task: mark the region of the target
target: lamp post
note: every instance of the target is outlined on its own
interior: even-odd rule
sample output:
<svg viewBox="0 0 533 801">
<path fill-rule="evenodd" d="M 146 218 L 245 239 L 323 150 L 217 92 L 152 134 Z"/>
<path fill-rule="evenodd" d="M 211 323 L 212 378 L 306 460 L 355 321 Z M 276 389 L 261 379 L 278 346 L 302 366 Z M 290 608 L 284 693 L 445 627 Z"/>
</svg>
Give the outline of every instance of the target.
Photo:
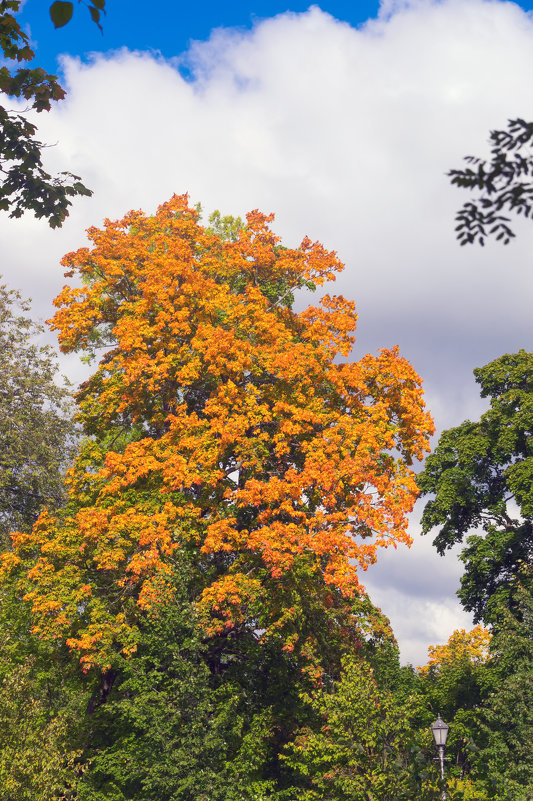
<svg viewBox="0 0 533 801">
<path fill-rule="evenodd" d="M 449 727 L 441 718 L 439 713 L 436 721 L 431 726 L 432 733 L 434 738 L 435 744 L 438 750 L 440 762 L 441 774 L 441 779 L 444 783 L 444 751 L 446 744 L 449 728 Z M 446 792 L 443 788 L 442 795 L 442 800 L 446 801 Z"/>
</svg>

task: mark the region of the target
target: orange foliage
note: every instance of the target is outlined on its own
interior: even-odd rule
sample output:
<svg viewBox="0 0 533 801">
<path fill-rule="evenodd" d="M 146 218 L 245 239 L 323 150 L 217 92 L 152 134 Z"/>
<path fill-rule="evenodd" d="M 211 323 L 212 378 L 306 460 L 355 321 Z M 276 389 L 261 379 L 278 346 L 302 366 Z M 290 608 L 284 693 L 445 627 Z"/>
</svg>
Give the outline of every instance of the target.
<svg viewBox="0 0 533 801">
<path fill-rule="evenodd" d="M 268 226 L 273 218 L 253 211 L 235 241 L 225 240 L 201 226 L 186 196 L 174 197 L 149 218 L 140 211 L 88 231 L 92 246 L 66 255 L 62 263 L 82 280 L 82 287 L 65 287 L 56 300 L 57 311 L 52 323 L 64 351 L 104 349 L 98 368 L 77 394 L 80 420 L 95 440 L 86 445 L 69 475 L 72 507 L 60 521 L 42 515 L 30 537 L 14 536 L 12 553 L 3 556 L 5 570 L 18 558 L 29 565 L 27 598 L 33 603 L 35 630 L 42 636 L 64 636 L 88 665 L 105 663 L 111 642 L 132 650 L 136 606 L 155 602 L 160 580 L 180 549 L 196 550 L 205 584 L 197 606 L 209 633 L 221 632 L 250 618 L 266 635 L 281 628 L 288 615 L 279 600 L 297 562 L 315 580 L 349 598 L 360 590 L 357 572 L 375 561 L 378 547 L 410 542 L 405 521 L 418 493 L 410 464 L 424 455 L 434 426 L 423 404 L 420 378 L 395 347 L 352 363 L 338 360 L 349 355 L 357 320 L 353 302 L 326 294 L 319 306 L 297 313 L 289 306 L 293 290 L 331 280 L 342 267 L 335 254 L 306 238 L 298 248 L 283 248 Z"/>
<path fill-rule="evenodd" d="M 423 675 L 433 671 L 438 671 L 443 667 L 451 666 L 459 662 L 468 661 L 473 664 L 485 663 L 488 658 L 491 633 L 480 625 L 468 632 L 464 629 L 454 631 L 450 637 L 446 645 L 434 646 L 428 646 L 428 663 L 424 666 L 418 668 L 418 672 Z"/>
</svg>

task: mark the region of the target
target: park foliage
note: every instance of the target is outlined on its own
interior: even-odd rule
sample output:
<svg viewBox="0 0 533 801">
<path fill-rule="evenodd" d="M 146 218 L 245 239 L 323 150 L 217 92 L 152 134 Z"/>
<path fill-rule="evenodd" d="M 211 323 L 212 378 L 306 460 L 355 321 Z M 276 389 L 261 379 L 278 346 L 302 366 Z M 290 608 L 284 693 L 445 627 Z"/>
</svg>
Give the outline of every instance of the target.
<svg viewBox="0 0 533 801">
<path fill-rule="evenodd" d="M 314 306 L 304 307 L 304 294 L 332 281 L 343 267 L 335 253 L 306 238 L 298 248 L 285 247 L 271 229 L 272 217 L 253 211 L 244 221 L 214 213 L 206 226 L 186 196 L 175 196 L 151 217 L 137 211 L 88 231 L 91 245 L 64 256 L 67 278 L 52 323 L 64 352 L 78 351 L 97 368 L 75 394 L 76 422 L 67 390 L 59 384 L 54 356 L 17 293 L 0 286 L 0 801 L 438 801 L 444 792 L 434 765 L 429 725 L 439 712 L 450 724 L 447 796 L 452 801 L 529 801 L 533 797 L 532 680 L 533 353 L 507 354 L 474 372 L 490 410 L 444 433 L 417 480 L 412 466 L 425 455 L 434 426 L 423 402 L 420 378 L 395 347 L 354 360 L 355 306 L 340 296 L 326 295 Z M 365 592 L 360 574 L 378 558 L 380 548 L 410 543 L 406 520 L 420 489 L 429 496 L 423 518 L 424 531 L 440 528 L 434 541 L 440 554 L 460 542 L 465 571 L 458 597 L 484 626 L 453 632 L 447 644 L 430 647 L 426 666 L 402 668 L 390 623 Z M 519 119 L 491 135 L 491 161 L 470 157 L 468 169 L 451 171 L 452 183 L 481 193 L 457 214 L 460 244 L 513 238 L 508 212 L 531 217 L 531 124 Z M 60 227 L 74 196 L 91 194 L 76 175 L 46 173 L 33 117 L 0 107 L 0 208 L 19 218 L 26 209 Z M 47 111 L 66 95 L 55 77 L 34 66 L 28 38 L 15 19 L 20 0 L 0 0 L 0 92 L 28 102 L 30 112 Z M 55 0 L 49 13 L 56 28 L 71 21 L 75 4 Z M 100 29 L 105 0 L 88 0 L 89 16 Z"/>
<path fill-rule="evenodd" d="M 303 294 L 333 279 L 342 266 L 335 254 L 306 238 L 298 248 L 284 247 L 271 229 L 272 218 L 254 211 L 244 221 L 214 213 L 206 226 L 186 196 L 175 196 L 151 217 L 136 211 L 89 233 L 91 245 L 64 256 L 68 283 L 58 297 L 52 322 L 64 351 L 79 350 L 94 370 L 76 393 L 78 444 L 71 461 L 73 429 L 64 391 L 55 384 L 51 352 L 32 343 L 34 328 L 16 294 L 3 289 L 3 401 L 16 429 L 4 428 L 5 452 L 28 469 L 10 473 L 7 455 L 3 467 L 5 528 L 0 590 L 2 734 L 0 738 L 0 778 L 19 801 L 241 801 L 305 799 L 309 801 L 435 801 L 442 795 L 428 726 L 440 712 L 450 724 L 449 799 L 528 799 L 533 773 L 525 754 L 519 764 L 509 756 L 528 733 L 531 656 L 529 566 L 523 559 L 491 601 L 490 629 L 454 632 L 447 645 L 431 647 L 425 667 L 402 667 L 390 623 L 365 593 L 360 575 L 385 546 L 409 542 L 405 519 L 418 493 L 411 463 L 423 457 L 434 426 L 423 402 L 420 379 L 395 348 L 349 362 L 357 319 L 353 303 L 333 294 L 306 308 Z M 454 543 L 489 512 L 506 522 L 504 504 L 485 483 L 500 474 L 497 487 L 523 501 L 520 476 L 527 465 L 530 355 L 523 352 L 496 361 L 476 373 L 494 404 L 478 423 L 465 424 L 475 446 L 460 450 L 464 439 L 446 431 L 419 481 L 424 490 L 437 481 L 427 512 Z M 29 434 L 41 463 L 19 449 Z"/>
</svg>

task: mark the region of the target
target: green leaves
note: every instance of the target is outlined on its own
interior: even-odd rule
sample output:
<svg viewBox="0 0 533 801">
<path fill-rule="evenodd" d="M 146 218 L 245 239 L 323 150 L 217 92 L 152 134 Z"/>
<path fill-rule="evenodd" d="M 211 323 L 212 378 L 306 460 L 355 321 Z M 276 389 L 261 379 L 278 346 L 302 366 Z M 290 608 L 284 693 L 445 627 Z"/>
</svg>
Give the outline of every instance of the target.
<svg viewBox="0 0 533 801">
<path fill-rule="evenodd" d="M 487 238 L 493 238 L 507 245 L 515 235 L 508 223 L 510 218 L 504 215 L 504 211 L 528 218 L 533 218 L 533 181 L 527 179 L 533 177 L 533 158 L 530 151 L 533 140 L 533 123 L 518 118 L 508 122 L 507 130 L 495 130 L 490 133 L 491 149 L 491 158 L 489 162 L 473 156 L 467 156 L 464 160 L 473 166 L 462 170 L 450 170 L 451 184 L 469 190 L 478 190 L 482 193 L 473 201 L 466 202 L 456 216 L 456 234 L 461 245 L 478 242 L 483 247 Z"/>
<path fill-rule="evenodd" d="M 370 666 L 365 662 L 352 656 L 344 659 L 340 680 L 333 690 L 321 689 L 307 700 L 316 717 L 311 724 L 301 728 L 294 740 L 286 747 L 282 758 L 293 769 L 301 784 L 290 792 L 288 798 L 309 801 L 410 801 L 414 798 L 427 800 L 428 780 L 422 778 L 425 760 L 418 761 L 416 738 L 419 734 L 415 721 L 420 712 L 419 703 L 416 697 L 400 698 L 379 687 Z"/>
<path fill-rule="evenodd" d="M 51 19 L 56 29 L 64 26 L 71 21 L 73 15 L 74 3 L 66 0 L 56 0 L 50 6 L 49 11 Z M 91 19 L 97 26 L 103 33 L 103 29 L 100 23 L 100 12 L 105 13 L 105 0 L 90 0 L 89 4 L 87 5 Z"/>
<path fill-rule="evenodd" d="M 92 191 L 83 185 L 77 176 L 66 171 L 54 177 L 44 169 L 41 157 L 44 144 L 35 137 L 36 129 L 23 115 L 10 114 L 0 107 L 0 162 L 8 162 L 3 171 L 3 179 L 0 185 L 0 209 L 8 211 L 13 218 L 21 217 L 25 211 L 32 211 L 37 219 L 46 218 L 51 228 L 60 227 L 66 218 L 74 196 L 92 196 Z"/>
<path fill-rule="evenodd" d="M 487 741 L 481 755 L 488 763 L 488 778 L 497 785 L 498 793 L 497 797 L 517 801 L 529 801 L 533 796 L 533 756 L 531 745 L 533 725 L 533 599 L 522 578 L 530 577 L 527 569 L 516 583 L 516 608 L 513 615 L 502 604 L 498 611 L 498 618 L 491 647 L 493 655 L 492 671 L 495 675 L 494 689 L 481 712 L 481 729 Z"/>
<path fill-rule="evenodd" d="M 105 13 L 105 0 L 91 0 L 91 4 L 87 6 L 92 20 L 97 26 L 103 34 L 103 29 L 100 23 L 100 12 Z"/>
<path fill-rule="evenodd" d="M 72 451 L 74 427 L 69 416 L 69 392 L 55 384 L 56 365 L 53 353 L 49 348 L 35 346 L 30 339 L 42 331 L 24 315 L 28 308 L 16 293 L 0 285 L 0 537 L 5 546 L 8 533 L 16 529 L 24 530 L 31 526 L 44 503 L 59 506 L 63 499 L 63 469 Z"/>
<path fill-rule="evenodd" d="M 503 593 L 507 598 L 510 584 L 524 563 L 533 557 L 533 353 L 522 352 L 506 355 L 475 371 L 476 379 L 481 386 L 481 396 L 491 397 L 490 409 L 476 422 L 465 421 L 459 426 L 443 433 L 433 454 L 427 459 L 425 468 L 419 477 L 419 486 L 424 494 L 435 494 L 424 509 L 422 524 L 424 533 L 441 526 L 433 543 L 441 554 L 468 536 L 461 558 L 466 565 L 459 595 L 465 608 L 474 612 L 476 621 L 491 619 L 491 597 Z"/>
<path fill-rule="evenodd" d="M 56 0 L 50 7 L 49 11 L 53 24 L 56 29 L 64 26 L 71 20 L 73 13 L 73 3 L 62 0 Z"/>
<path fill-rule="evenodd" d="M 52 177 L 43 167 L 42 154 L 45 144 L 36 137 L 37 127 L 22 114 L 17 114 L 0 105 L 0 210 L 9 212 L 11 217 L 20 217 L 26 211 L 32 211 L 37 218 L 46 218 L 51 228 L 60 227 L 67 216 L 72 196 L 88 196 L 93 193 L 83 185 L 77 176 L 67 172 Z M 10 97 L 25 99 L 32 109 L 38 112 L 50 110 L 52 103 L 65 98 L 65 93 L 54 75 L 47 74 L 42 68 L 21 68 L 14 71 L 5 65 L 0 68 L 0 92 Z M 20 7 L 20 0 L 0 0 L 0 49 L 6 60 L 19 62 L 30 61 L 35 57 L 27 37 L 10 11 L 17 12 Z M 50 14 L 56 28 L 67 24 L 72 17 L 73 3 L 57 0 L 50 8 Z M 99 16 L 104 4 L 103 0 L 97 0 L 90 8 Z"/>
</svg>

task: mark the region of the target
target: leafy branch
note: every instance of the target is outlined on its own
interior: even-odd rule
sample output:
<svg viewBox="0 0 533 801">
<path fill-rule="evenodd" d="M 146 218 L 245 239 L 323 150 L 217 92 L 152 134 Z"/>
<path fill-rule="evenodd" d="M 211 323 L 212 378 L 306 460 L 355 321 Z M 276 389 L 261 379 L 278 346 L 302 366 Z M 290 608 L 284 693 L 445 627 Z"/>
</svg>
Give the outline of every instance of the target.
<svg viewBox="0 0 533 801">
<path fill-rule="evenodd" d="M 510 219 L 504 212 L 509 212 L 529 218 L 533 218 L 533 157 L 531 153 L 531 144 L 533 137 L 533 123 L 518 118 L 508 121 L 507 130 L 495 130 L 490 133 L 491 155 L 489 161 L 471 155 L 464 158 L 471 166 L 463 170 L 450 170 L 451 183 L 467 190 L 478 190 L 482 193 L 474 200 L 465 203 L 456 216 L 456 227 L 457 237 L 461 245 L 478 242 L 482 247 L 488 237 L 493 237 L 507 245 L 515 235 L 509 224 Z"/>
<path fill-rule="evenodd" d="M 70 22 L 73 16 L 74 4 L 65 0 L 56 0 L 50 6 L 49 11 L 51 19 L 56 29 L 64 26 Z M 103 29 L 100 23 L 101 13 L 105 13 L 105 0 L 90 0 L 90 2 L 83 4 L 87 6 L 92 20 L 103 34 Z M 77 0 L 80 4 L 82 0 Z"/>
<path fill-rule="evenodd" d="M 24 113 L 15 113 L 0 105 L 0 210 L 8 211 L 11 217 L 18 218 L 26 211 L 32 211 L 37 218 L 45 217 L 52 228 L 60 227 L 67 216 L 72 196 L 92 196 L 92 191 L 85 187 L 78 176 L 65 171 L 54 177 L 44 169 L 42 162 L 42 151 L 47 146 L 36 137 L 37 127 L 25 117 Z M 50 110 L 53 103 L 65 98 L 65 92 L 58 82 L 57 77 L 47 73 L 41 68 L 32 69 L 25 67 L 13 70 L 5 64 L 0 69 L 0 92 L 9 97 L 22 98 L 30 102 L 28 110 L 39 112 Z M 32 61 L 35 55 L 29 44 L 28 36 L 21 28 L 12 12 L 19 12 L 21 0 L 0 0 L 0 49 L 7 62 L 19 63 Z M 90 14 L 99 27 L 99 9 L 103 10 L 105 0 L 91 0 L 94 11 Z M 57 6 L 73 5 L 68 3 L 53 3 L 50 10 L 52 18 L 58 13 Z"/>
</svg>

